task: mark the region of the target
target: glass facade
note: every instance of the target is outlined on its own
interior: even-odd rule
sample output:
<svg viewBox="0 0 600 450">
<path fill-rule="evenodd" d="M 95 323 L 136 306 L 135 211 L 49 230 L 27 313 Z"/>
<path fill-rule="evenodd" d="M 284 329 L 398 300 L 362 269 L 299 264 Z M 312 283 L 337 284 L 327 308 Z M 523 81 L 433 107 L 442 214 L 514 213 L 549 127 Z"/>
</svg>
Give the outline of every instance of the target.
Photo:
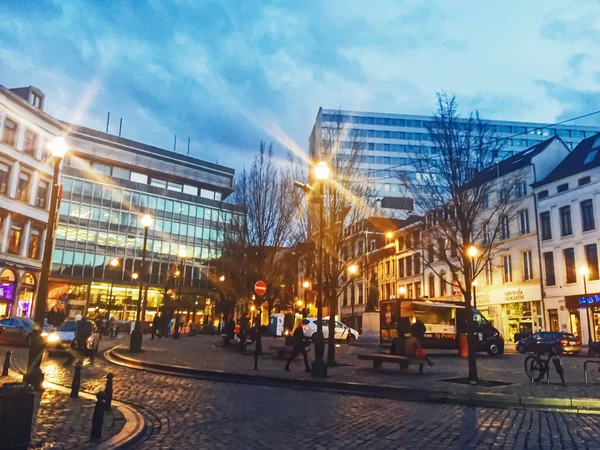
<svg viewBox="0 0 600 450">
<path fill-rule="evenodd" d="M 145 281 L 148 285 L 145 308 L 147 312 L 157 311 L 162 301 L 167 282 L 177 268 L 182 268 L 181 287 L 193 305 L 197 300 L 196 295 L 202 294 L 211 260 L 219 257 L 225 229 L 237 213 L 231 205 L 219 202 L 220 208 L 208 205 L 198 196 L 198 203 L 171 198 L 168 191 L 162 196 L 96 181 L 64 175 L 62 200 L 60 206 L 53 260 L 53 278 L 68 279 L 71 285 L 79 283 L 85 287 L 61 289 L 59 284 L 50 293 L 49 300 L 60 301 L 66 296 L 70 304 L 88 307 L 92 311 L 105 312 L 110 309 L 119 319 L 133 319 L 138 297 L 139 281 L 134 280 L 135 274 L 140 273 L 143 248 L 144 229 L 140 221 L 141 214 L 149 214 L 154 220 L 148 234 Z M 116 257 L 116 268 L 109 264 Z M 186 255 L 183 261 L 179 256 L 183 251 Z"/>
</svg>

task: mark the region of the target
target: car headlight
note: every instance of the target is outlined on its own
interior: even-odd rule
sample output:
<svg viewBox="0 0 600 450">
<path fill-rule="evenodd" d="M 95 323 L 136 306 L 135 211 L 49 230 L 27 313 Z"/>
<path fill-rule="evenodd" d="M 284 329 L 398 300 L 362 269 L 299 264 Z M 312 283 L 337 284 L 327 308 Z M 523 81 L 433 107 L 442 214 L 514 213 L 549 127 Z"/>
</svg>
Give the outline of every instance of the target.
<svg viewBox="0 0 600 450">
<path fill-rule="evenodd" d="M 41 333 L 41 337 L 44 338 L 48 336 L 48 333 L 44 331 Z"/>
<path fill-rule="evenodd" d="M 58 342 L 60 339 L 58 335 L 59 334 L 54 333 L 50 333 L 47 338 L 47 342 L 52 343 Z"/>
</svg>

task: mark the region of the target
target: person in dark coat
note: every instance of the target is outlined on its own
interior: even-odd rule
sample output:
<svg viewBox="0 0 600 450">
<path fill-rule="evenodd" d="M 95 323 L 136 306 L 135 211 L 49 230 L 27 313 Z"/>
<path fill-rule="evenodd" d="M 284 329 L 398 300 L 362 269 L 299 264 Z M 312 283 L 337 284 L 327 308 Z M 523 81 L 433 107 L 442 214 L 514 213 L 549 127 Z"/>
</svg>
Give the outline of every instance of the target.
<svg viewBox="0 0 600 450">
<path fill-rule="evenodd" d="M 302 354 L 304 360 L 305 368 L 305 372 L 311 372 L 308 362 L 308 357 L 305 345 L 303 328 L 302 327 L 302 319 L 298 317 L 295 321 L 294 327 L 292 333 L 293 348 L 292 353 L 285 366 L 285 370 L 289 372 L 290 371 L 289 366 L 292 361 L 300 354 Z"/>
<path fill-rule="evenodd" d="M 93 327 L 92 322 L 88 320 L 86 316 L 83 316 L 77 323 L 75 331 L 73 355 L 72 354 L 68 361 L 73 361 L 76 355 L 81 362 L 84 356 L 88 355 L 93 362 L 94 356 L 92 350 L 88 348 L 87 340 L 93 335 Z"/>
<path fill-rule="evenodd" d="M 235 336 L 235 329 L 236 325 L 232 315 L 230 315 L 228 320 L 225 326 L 225 330 L 226 338 L 224 345 L 226 346 L 230 344 L 230 342 Z"/>
<path fill-rule="evenodd" d="M 153 340 L 155 335 L 161 340 L 161 336 L 160 332 L 162 320 L 161 319 L 160 314 L 156 314 L 153 319 L 152 325 L 152 329 L 151 340 Z"/>
</svg>

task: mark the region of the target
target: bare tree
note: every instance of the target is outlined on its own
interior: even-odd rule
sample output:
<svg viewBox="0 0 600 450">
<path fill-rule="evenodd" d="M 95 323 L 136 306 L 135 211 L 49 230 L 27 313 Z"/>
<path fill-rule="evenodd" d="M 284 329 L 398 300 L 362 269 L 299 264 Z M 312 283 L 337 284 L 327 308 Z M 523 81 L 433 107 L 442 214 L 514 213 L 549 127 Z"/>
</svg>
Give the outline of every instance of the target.
<svg viewBox="0 0 600 450">
<path fill-rule="evenodd" d="M 466 310 L 470 312 L 472 305 L 472 282 L 499 251 L 503 232 L 514 215 L 516 207 L 511 195 L 519 181 L 517 177 L 499 177 L 497 162 L 502 140 L 495 137 L 491 127 L 475 112 L 463 119 L 458 115 L 456 98 L 438 93 L 438 110 L 427 125 L 434 152 L 430 155 L 414 154 L 410 157 L 412 169 L 401 173 L 400 177 L 413 196 L 417 210 L 425 216 L 422 262 L 440 277 L 446 269 L 452 276 L 450 280 L 443 277 L 444 282 L 458 289 L 464 298 Z M 476 347 L 476 337 L 472 313 L 467 315 L 469 380 L 474 381 L 478 379 L 475 355 Z M 477 250 L 475 255 L 471 254 L 471 247 Z M 492 200 L 491 192 L 499 193 Z"/>
<path fill-rule="evenodd" d="M 283 296 L 282 285 L 288 269 L 284 255 L 285 249 L 292 244 L 297 225 L 298 203 L 298 196 L 293 187 L 292 175 L 289 166 L 280 170 L 275 163 L 272 146 L 267 147 L 262 141 L 249 172 L 244 170 L 237 179 L 236 188 L 233 198 L 234 203 L 245 208 L 248 214 L 237 216 L 225 231 L 222 255 L 216 264 L 225 276 L 225 289 L 239 298 L 244 298 L 247 306 L 255 282 L 262 279 L 267 285 L 267 292 L 261 300 L 267 303 L 270 314 L 276 300 Z"/>
<path fill-rule="evenodd" d="M 325 228 L 323 274 L 323 291 L 329 305 L 329 332 L 327 365 L 335 365 L 335 317 L 337 313 L 338 299 L 349 282 L 345 275 L 348 261 L 344 251 L 344 229 L 348 224 L 362 222 L 374 208 L 374 192 L 367 179 L 360 171 L 364 147 L 363 143 L 358 135 L 351 132 L 342 120 L 342 114 L 334 114 L 337 120 L 323 130 L 321 158 L 327 163 L 331 170 L 331 179 L 322 186 L 325 221 Z M 310 214 L 310 231 L 318 231 L 318 225 L 317 214 Z"/>
</svg>

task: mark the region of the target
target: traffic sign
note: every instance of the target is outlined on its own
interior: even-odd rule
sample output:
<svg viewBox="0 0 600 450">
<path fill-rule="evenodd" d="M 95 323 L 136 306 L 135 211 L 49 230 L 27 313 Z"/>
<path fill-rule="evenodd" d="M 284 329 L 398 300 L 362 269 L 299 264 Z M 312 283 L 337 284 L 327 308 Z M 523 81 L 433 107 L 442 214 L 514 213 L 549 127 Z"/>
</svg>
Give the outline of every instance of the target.
<svg viewBox="0 0 600 450">
<path fill-rule="evenodd" d="M 263 296 L 266 292 L 266 285 L 264 281 L 260 281 L 260 280 L 256 282 L 254 288 L 255 294 L 259 296 Z"/>
</svg>

